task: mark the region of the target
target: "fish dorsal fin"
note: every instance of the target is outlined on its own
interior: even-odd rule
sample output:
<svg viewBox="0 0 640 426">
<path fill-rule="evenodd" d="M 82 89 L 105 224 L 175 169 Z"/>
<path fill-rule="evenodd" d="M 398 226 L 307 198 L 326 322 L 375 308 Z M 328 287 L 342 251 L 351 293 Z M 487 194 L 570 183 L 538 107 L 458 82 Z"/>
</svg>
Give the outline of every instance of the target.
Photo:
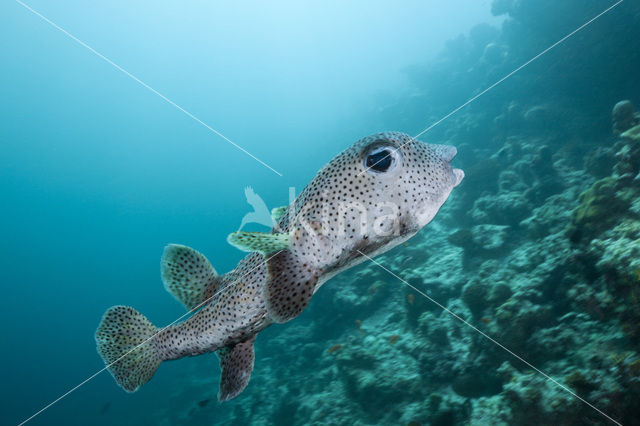
<svg viewBox="0 0 640 426">
<path fill-rule="evenodd" d="M 283 323 L 296 317 L 305 309 L 314 293 L 315 287 L 321 272 L 316 268 L 306 263 L 289 250 L 283 250 L 269 257 L 267 261 L 267 278 L 264 290 L 265 301 L 269 318 L 278 323 Z"/>
<path fill-rule="evenodd" d="M 218 396 L 218 401 L 226 401 L 238 396 L 247 385 L 250 379 L 254 364 L 255 355 L 253 346 L 256 336 L 256 334 L 249 339 L 231 346 L 221 348 L 217 353 L 220 359 L 220 366 L 222 371 L 219 391 Z"/>
<path fill-rule="evenodd" d="M 219 286 L 218 275 L 213 267 L 204 255 L 193 249 L 183 245 L 171 244 L 165 247 L 161 262 L 161 275 L 166 290 L 170 293 L 188 309 L 193 309 L 213 295 Z"/>
<path fill-rule="evenodd" d="M 286 213 L 288 206 L 280 206 L 282 207 L 277 207 L 273 209 L 272 208 L 271 215 L 274 224 L 277 224 L 284 214 Z"/>
<path fill-rule="evenodd" d="M 252 252 L 259 252 L 265 256 L 290 247 L 290 234 L 286 233 L 272 233 L 250 232 L 238 231 L 229 235 L 227 239 L 228 242 L 235 247 L 243 251 Z"/>
</svg>

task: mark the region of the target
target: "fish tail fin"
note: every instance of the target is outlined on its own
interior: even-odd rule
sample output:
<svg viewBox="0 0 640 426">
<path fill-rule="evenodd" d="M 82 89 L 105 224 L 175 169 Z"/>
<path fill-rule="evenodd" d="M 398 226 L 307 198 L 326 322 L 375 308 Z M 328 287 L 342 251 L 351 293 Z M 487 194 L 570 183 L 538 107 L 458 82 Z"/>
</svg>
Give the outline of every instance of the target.
<svg viewBox="0 0 640 426">
<path fill-rule="evenodd" d="M 145 317 L 133 308 L 125 306 L 113 306 L 106 311 L 98 328 L 95 335 L 98 352 L 106 364 L 109 371 L 120 386 L 128 392 L 133 392 L 150 379 L 162 361 L 161 357 L 154 344 L 154 337 L 158 329 Z"/>
</svg>

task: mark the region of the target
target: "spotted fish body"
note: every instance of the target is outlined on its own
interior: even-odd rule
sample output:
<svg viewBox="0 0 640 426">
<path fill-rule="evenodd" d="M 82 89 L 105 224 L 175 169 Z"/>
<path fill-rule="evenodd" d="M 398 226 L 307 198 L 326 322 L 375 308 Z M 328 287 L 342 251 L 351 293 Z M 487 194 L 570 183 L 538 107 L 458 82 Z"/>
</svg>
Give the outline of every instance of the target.
<svg viewBox="0 0 640 426">
<path fill-rule="evenodd" d="M 302 312 L 317 289 L 330 278 L 366 259 L 363 255 L 375 256 L 405 241 L 431 221 L 452 190 L 464 178 L 464 172 L 449 165 L 457 150 L 452 146 L 426 144 L 401 133 L 390 132 L 373 135 L 360 140 L 334 158 L 321 170 L 288 208 L 278 210 L 279 219 L 269 234 L 236 232 L 229 237 L 230 243 L 250 253 L 231 271 L 219 277 L 203 254 L 185 246 L 169 245 L 165 250 L 162 261 L 162 277 L 166 288 L 188 309 L 197 311 L 185 321 L 158 330 L 141 314 L 131 307 L 115 306 L 106 312 L 96 334 L 98 350 L 118 383 L 126 390 L 133 391 L 149 380 L 162 361 L 216 351 L 220 358 L 222 374 L 218 397 L 222 401 L 236 397 L 247 385 L 254 363 L 253 343 L 257 333 L 272 324 L 286 322 Z"/>
</svg>

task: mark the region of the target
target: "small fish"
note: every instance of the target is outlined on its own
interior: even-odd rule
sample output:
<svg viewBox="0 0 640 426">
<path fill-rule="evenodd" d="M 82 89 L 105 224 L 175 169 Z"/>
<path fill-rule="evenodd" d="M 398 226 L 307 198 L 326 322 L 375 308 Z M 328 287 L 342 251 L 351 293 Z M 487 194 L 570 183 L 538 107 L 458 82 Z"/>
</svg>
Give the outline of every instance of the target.
<svg viewBox="0 0 640 426">
<path fill-rule="evenodd" d="M 394 334 L 389 338 L 389 342 L 391 345 L 395 344 L 398 340 L 400 336 L 396 334 Z"/>
<path fill-rule="evenodd" d="M 414 303 L 415 298 L 414 294 L 410 293 L 407 296 L 407 303 L 408 301 L 409 305 L 413 305 Z"/>
<path fill-rule="evenodd" d="M 332 346 L 331 346 L 327 351 L 328 354 L 332 354 L 342 349 L 343 345 L 341 344 L 336 344 Z"/>
<path fill-rule="evenodd" d="M 491 320 L 489 317 L 482 317 L 481 320 L 483 323 L 488 324 L 492 321 Z"/>
<path fill-rule="evenodd" d="M 366 260 L 362 253 L 373 257 L 405 242 L 432 220 L 453 189 L 464 177 L 462 170 L 452 168 L 450 162 L 457 153 L 454 146 L 426 144 L 402 133 L 386 132 L 363 138 L 335 157 L 322 168 L 291 205 L 273 210 L 274 227 L 267 233 L 237 231 L 227 239 L 234 246 L 250 253 L 230 272 L 219 276 L 204 255 L 189 247 L 172 244 L 166 247 L 161 262 L 161 275 L 166 289 L 193 314 L 184 321 L 159 329 L 138 311 L 128 306 L 115 306 L 107 310 L 96 332 L 97 349 L 117 383 L 131 393 L 150 380 L 161 362 L 213 352 L 219 356 L 222 371 L 218 399 L 224 401 L 234 398 L 247 386 L 254 366 L 254 341 L 260 331 L 273 324 L 284 323 L 298 316 L 309 303 L 314 293 L 331 277 Z"/>
</svg>

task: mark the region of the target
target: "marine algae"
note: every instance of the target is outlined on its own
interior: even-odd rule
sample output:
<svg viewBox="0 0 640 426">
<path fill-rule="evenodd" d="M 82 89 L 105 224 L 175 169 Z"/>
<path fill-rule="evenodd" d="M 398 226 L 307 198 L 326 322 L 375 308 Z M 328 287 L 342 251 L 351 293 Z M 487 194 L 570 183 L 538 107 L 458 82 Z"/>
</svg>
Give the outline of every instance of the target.
<svg viewBox="0 0 640 426">
<path fill-rule="evenodd" d="M 617 196 L 616 192 L 618 188 L 618 180 L 614 177 L 607 177 L 597 181 L 587 190 L 582 193 L 579 197 L 579 205 L 572 211 L 571 222 L 566 229 L 566 232 L 572 242 L 576 243 L 580 241 L 584 238 L 592 238 L 609 228 L 612 223 L 619 218 L 611 212 L 622 212 L 627 210 L 630 205 L 629 201 L 622 197 Z"/>
</svg>

